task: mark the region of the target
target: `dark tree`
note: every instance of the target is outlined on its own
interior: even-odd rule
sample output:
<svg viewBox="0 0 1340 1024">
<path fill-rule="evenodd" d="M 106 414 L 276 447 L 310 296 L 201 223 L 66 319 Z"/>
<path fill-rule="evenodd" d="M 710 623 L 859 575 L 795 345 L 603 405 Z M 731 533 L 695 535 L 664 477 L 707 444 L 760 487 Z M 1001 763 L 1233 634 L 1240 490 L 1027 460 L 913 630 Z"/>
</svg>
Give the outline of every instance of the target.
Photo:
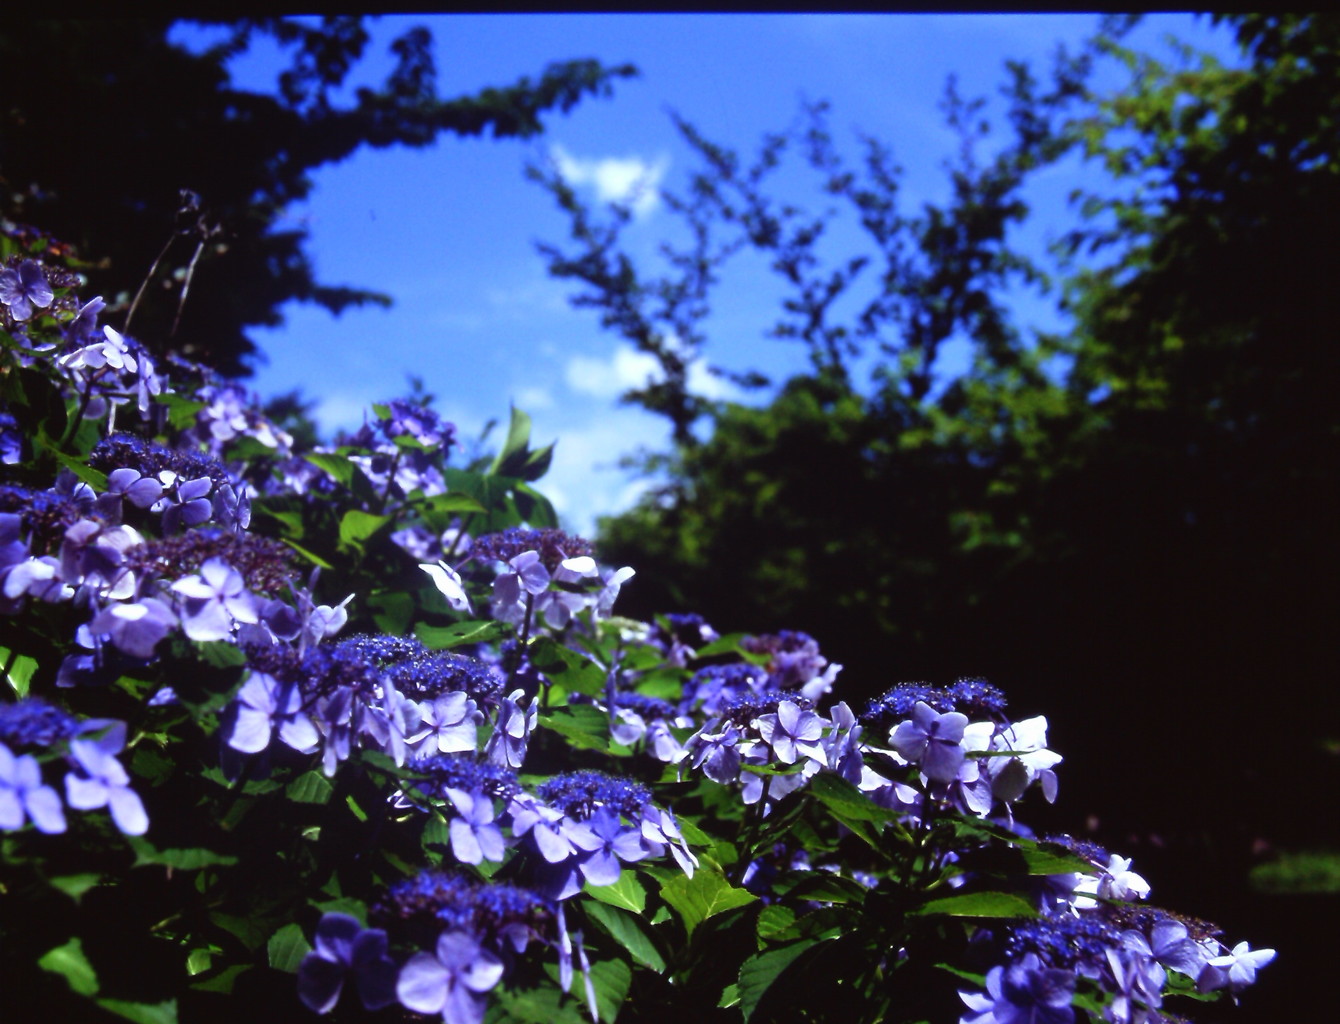
<svg viewBox="0 0 1340 1024">
<path fill-rule="evenodd" d="M 427 146 L 442 134 L 525 137 L 541 131 L 544 114 L 569 110 L 586 95 L 607 95 L 616 79 L 636 74 L 630 66 L 608 68 L 591 59 L 550 64 L 538 77 L 448 100 L 437 95 L 431 36 L 424 28 L 413 28 L 390 44 L 397 64 L 380 88 L 360 88 L 352 105 L 339 106 L 332 97 L 363 55 L 370 36 L 360 17 L 337 16 L 314 21 L 266 17 L 226 23 L 227 40 L 198 57 L 168 41 L 171 18 L 82 21 L 15 21 L 0 29 L 0 173 L 4 188 L 3 215 L 69 242 L 89 258 L 90 291 L 128 310 L 152 266 L 157 270 L 134 313 L 134 334 L 159 351 L 175 350 L 231 375 L 245 374 L 258 355 L 247 328 L 277 325 L 285 301 L 313 302 L 337 314 L 353 305 L 389 303 L 391 298 L 355 287 L 319 283 L 304 249 L 304 231 L 273 229 L 281 210 L 310 193 L 312 169 L 344 159 L 360 147 Z M 267 33 L 293 54 L 276 96 L 238 90 L 229 82 L 227 59 Z M 200 198 L 198 208 L 180 195 L 185 188 Z M 182 292 L 193 277 L 198 279 L 182 305 Z"/>
</svg>

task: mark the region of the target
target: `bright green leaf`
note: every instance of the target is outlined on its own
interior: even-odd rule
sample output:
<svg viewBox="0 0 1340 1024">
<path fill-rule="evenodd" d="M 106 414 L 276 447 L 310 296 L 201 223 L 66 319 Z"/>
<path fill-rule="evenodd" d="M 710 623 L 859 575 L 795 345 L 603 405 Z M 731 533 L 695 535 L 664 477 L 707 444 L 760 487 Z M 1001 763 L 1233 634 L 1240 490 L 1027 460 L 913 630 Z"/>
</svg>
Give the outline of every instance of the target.
<svg viewBox="0 0 1340 1024">
<path fill-rule="evenodd" d="M 49 972 L 62 975 L 75 993 L 85 996 L 95 996 L 99 989 L 99 983 L 94 969 L 82 950 L 82 942 L 77 936 L 63 945 L 52 949 L 38 959 L 38 966 Z"/>
<path fill-rule="evenodd" d="M 271 936 L 267 943 L 267 953 L 269 965 L 273 968 L 288 973 L 295 973 L 303 957 L 313 949 L 297 923 L 290 923 L 283 926 Z"/>
<path fill-rule="evenodd" d="M 662 886 L 661 895 L 678 913 L 690 937 L 701 922 L 717 914 L 755 901 L 757 897 L 746 890 L 733 886 L 723 875 L 704 866 L 695 871 L 694 876 L 677 875 Z"/>
<path fill-rule="evenodd" d="M 584 890 L 588 895 L 601 902 L 639 914 L 643 912 L 646 902 L 646 892 L 632 870 L 622 871 L 618 881 L 612 885 L 602 886 L 587 885 Z"/>
<path fill-rule="evenodd" d="M 333 794 L 334 788 L 332 784 L 320 771 L 311 770 L 289 783 L 285 791 L 288 798 L 298 803 L 321 804 L 327 803 Z"/>
<path fill-rule="evenodd" d="M 417 624 L 414 629 L 415 636 L 428 648 L 434 650 L 446 649 L 467 644 L 490 643 L 510 635 L 513 629 L 504 622 L 488 620 L 456 623 L 445 627 L 432 626 L 421 623 Z"/>
<path fill-rule="evenodd" d="M 137 1024 L 178 1024 L 177 1001 L 173 999 L 155 1004 L 113 999 L 97 999 L 97 1004 L 107 1011 Z M 236 967 L 231 970 L 238 971 L 246 968 Z"/>
<path fill-rule="evenodd" d="M 916 915 L 945 915 L 957 917 L 1003 918 L 1030 918 L 1038 915 L 1032 904 L 1017 895 L 1000 892 L 975 892 L 948 896 L 932 900 L 911 912 Z"/>
<path fill-rule="evenodd" d="M 102 881 L 101 876 L 95 873 L 82 873 L 48 878 L 48 883 L 53 887 L 63 892 L 79 903 L 83 894 L 98 885 Z"/>
</svg>

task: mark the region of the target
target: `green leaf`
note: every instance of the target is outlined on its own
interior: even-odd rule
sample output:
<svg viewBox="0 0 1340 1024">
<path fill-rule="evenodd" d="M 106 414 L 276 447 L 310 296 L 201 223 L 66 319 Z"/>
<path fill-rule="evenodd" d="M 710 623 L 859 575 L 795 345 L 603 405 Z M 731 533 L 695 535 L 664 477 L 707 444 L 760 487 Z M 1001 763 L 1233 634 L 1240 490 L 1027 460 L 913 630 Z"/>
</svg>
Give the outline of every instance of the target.
<svg viewBox="0 0 1340 1024">
<path fill-rule="evenodd" d="M 329 570 L 333 568 L 332 564 L 320 556 L 300 545 L 296 543 L 291 539 L 285 539 L 285 543 L 291 548 L 308 561 L 320 568 Z"/>
<path fill-rule="evenodd" d="M 491 620 L 481 620 L 457 623 L 443 627 L 439 627 L 418 623 L 414 628 L 415 636 L 427 647 L 434 650 L 447 649 L 468 644 L 490 643 L 511 636 L 513 629 L 505 623 Z"/>
<path fill-rule="evenodd" d="M 311 453 L 304 456 L 306 460 L 324 471 L 339 483 L 347 487 L 350 486 L 355 468 L 355 464 L 346 456 L 330 453 Z"/>
<path fill-rule="evenodd" d="M 728 1009 L 737 1005 L 740 1003 L 740 995 L 738 983 L 731 983 L 725 987 L 717 1004 L 718 1008 Z"/>
<path fill-rule="evenodd" d="M 632 870 L 622 871 L 618 881 L 612 885 L 602 886 L 587 885 L 584 890 L 587 894 L 603 903 L 639 914 L 643 912 L 646 902 L 645 890 Z"/>
<path fill-rule="evenodd" d="M 523 989 L 500 985 L 489 993 L 489 1005 L 484 1024 L 590 1024 L 585 1014 L 578 1009 L 578 1003 L 561 992 L 555 984 Z"/>
<path fill-rule="evenodd" d="M 400 636 L 404 634 L 414 613 L 414 600 L 411 594 L 401 591 L 384 591 L 369 594 L 365 601 L 373 616 L 374 621 L 382 632 Z"/>
<path fill-rule="evenodd" d="M 820 772 L 811 779 L 808 792 L 837 815 L 847 820 L 878 822 L 892 820 L 897 817 L 896 813 L 873 803 L 865 794 L 841 777 L 831 772 Z"/>
<path fill-rule="evenodd" d="M 785 894 L 791 899 L 801 899 L 829 903 L 862 903 L 869 892 L 867 888 L 854 880 L 830 872 L 816 871 L 791 874 L 786 880 Z"/>
<path fill-rule="evenodd" d="M 216 992 L 223 994 L 232 994 L 237 977 L 244 972 L 252 969 L 250 964 L 235 964 L 224 968 L 218 973 L 203 980 L 193 983 L 190 987 L 194 990 Z"/>
<path fill-rule="evenodd" d="M 86 892 L 98 885 L 102 881 L 101 876 L 95 873 L 82 873 L 49 878 L 47 880 L 50 885 L 69 896 L 78 903 Z"/>
<path fill-rule="evenodd" d="M 237 856 L 222 854 L 203 848 L 173 848 L 159 849 L 142 837 L 126 835 L 125 840 L 137 856 L 132 868 L 147 865 L 162 865 L 177 870 L 194 870 L 213 865 L 231 865 L 237 863 Z"/>
<path fill-rule="evenodd" d="M 524 466 L 531 430 L 531 419 L 525 412 L 513 406 L 510 410 L 511 414 L 507 439 L 488 470 L 491 475 L 515 476 L 520 468 Z"/>
<path fill-rule="evenodd" d="M 362 550 L 365 542 L 392 522 L 391 516 L 378 515 L 357 509 L 348 509 L 342 517 L 339 528 L 339 546 L 342 550 L 347 549 Z"/>
<path fill-rule="evenodd" d="M 616 959 L 610 959 L 591 962 L 590 973 L 595 991 L 598 1016 L 608 1024 L 613 1024 L 627 996 L 631 983 L 631 969 L 625 961 Z"/>
<path fill-rule="evenodd" d="M 285 790 L 286 796 L 297 803 L 326 804 L 334 793 L 334 786 L 320 771 L 311 770 L 289 783 Z"/>
<path fill-rule="evenodd" d="M 154 396 L 154 402 L 166 406 L 168 410 L 168 420 L 173 429 L 177 431 L 185 430 L 194 425 L 198 413 L 206 407 L 207 403 L 203 401 L 187 399 L 179 395 L 171 393 L 165 393 Z"/>
<path fill-rule="evenodd" d="M 559 733 L 575 749 L 609 751 L 610 741 L 608 717 L 606 713 L 591 705 L 573 705 L 542 712 L 538 715 L 537 725 Z"/>
<path fill-rule="evenodd" d="M 794 910 L 782 904 L 773 904 L 762 908 L 757 924 L 757 937 L 765 942 L 775 942 L 794 936 L 794 925 L 797 917 Z"/>
<path fill-rule="evenodd" d="M 640 916 L 600 902 L 591 901 L 584 904 L 585 913 L 598 924 L 639 963 L 659 973 L 664 973 L 666 962 L 649 924 Z"/>
<path fill-rule="evenodd" d="M 303 958 L 312 948 L 299 925 L 295 923 L 288 923 L 273 934 L 267 942 L 267 953 L 269 965 L 273 968 L 288 973 L 295 973 Z"/>
<path fill-rule="evenodd" d="M 186 967 L 188 975 L 193 977 L 209 970 L 212 965 L 214 953 L 218 951 L 217 947 L 207 948 L 202 948 L 193 949 L 187 957 Z"/>
<path fill-rule="evenodd" d="M 745 1021 L 749 1021 L 763 996 L 784 970 L 809 949 L 822 940 L 804 939 L 757 955 L 745 961 L 740 968 L 738 984 L 741 1010 Z"/>
<path fill-rule="evenodd" d="M 38 966 L 47 971 L 63 976 L 73 991 L 78 994 L 88 997 L 95 996 L 99 989 L 99 983 L 94 969 L 83 952 L 80 938 L 74 937 L 63 945 L 52 949 L 38 959 Z"/>
<path fill-rule="evenodd" d="M 38 664 L 36 660 L 26 655 L 16 655 L 8 648 L 0 647 L 0 658 L 6 667 L 6 677 L 16 696 L 21 699 L 25 698 L 28 694 L 33 676 L 38 668 Z"/>
<path fill-rule="evenodd" d="M 690 938 L 701 922 L 717 914 L 755 901 L 757 897 L 746 890 L 734 886 L 720 873 L 701 865 L 691 879 L 684 875 L 677 875 L 662 886 L 661 897 L 677 911 Z"/>
<path fill-rule="evenodd" d="M 107 1011 L 137 1024 L 178 1024 L 177 1003 L 174 999 L 154 1004 L 104 998 L 96 1000 L 97 1004 Z M 241 970 L 246 968 L 239 967 L 232 970 Z"/>
<path fill-rule="evenodd" d="M 196 642 L 194 646 L 201 659 L 212 667 L 222 669 L 239 667 L 247 664 L 247 656 L 237 644 L 226 641 L 214 641 L 212 642 Z"/>
<path fill-rule="evenodd" d="M 547 497 L 524 483 L 517 483 L 514 492 L 518 513 L 534 528 L 555 528 L 559 525 L 556 511 Z"/>
<path fill-rule="evenodd" d="M 529 648 L 529 660 L 534 667 L 566 690 L 578 692 L 591 696 L 598 696 L 604 693 L 607 681 L 607 672 L 588 657 L 561 644 L 547 636 L 541 636 Z"/>
<path fill-rule="evenodd" d="M 988 891 L 958 894 L 931 900 L 910 912 L 916 916 L 939 915 L 985 918 L 1032 918 L 1038 915 L 1030 902 L 1014 894 Z"/>
</svg>

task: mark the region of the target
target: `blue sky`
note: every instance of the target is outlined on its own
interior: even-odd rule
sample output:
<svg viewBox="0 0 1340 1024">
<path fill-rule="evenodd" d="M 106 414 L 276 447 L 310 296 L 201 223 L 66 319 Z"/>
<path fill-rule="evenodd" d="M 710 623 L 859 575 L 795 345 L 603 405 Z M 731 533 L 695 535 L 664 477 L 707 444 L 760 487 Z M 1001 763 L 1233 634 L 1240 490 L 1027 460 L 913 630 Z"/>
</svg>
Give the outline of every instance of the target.
<svg viewBox="0 0 1340 1024">
<path fill-rule="evenodd" d="M 853 156 L 856 129 L 886 141 L 905 170 L 902 201 L 907 212 L 948 195 L 941 163 L 957 146 L 937 107 L 948 76 L 956 73 L 963 96 L 997 96 L 1007 59 L 1029 59 L 1043 73 L 1058 42 L 1075 47 L 1098 27 L 1093 15 L 506 15 L 384 17 L 371 23 L 374 44 L 349 84 L 379 82 L 390 65 L 386 44 L 411 24 L 427 24 L 434 34 L 441 95 L 454 97 L 538 74 L 549 61 L 587 57 L 639 66 L 641 77 L 617 83 L 612 98 L 585 100 L 535 141 L 444 138 L 424 150 L 367 150 L 317 171 L 311 200 L 288 211 L 288 223 L 304 224 L 320 281 L 383 290 L 397 299 L 392 309 L 354 310 L 337 319 L 316 308 L 290 306 L 284 327 L 255 334 L 268 359 L 249 384 L 265 396 L 297 388 L 318 401 L 318 418 L 325 429 L 357 425 L 370 403 L 405 393 L 409 374 L 418 375 L 466 436 L 517 404 L 532 415 L 538 442 L 558 441 L 553 469 L 542 483 L 571 529 L 590 531 L 595 516 L 626 508 L 643 485 L 615 467 L 619 457 L 640 446 L 665 447 L 665 421 L 616 403 L 619 392 L 646 380 L 649 364 L 600 327 L 595 313 L 569 307 L 570 286 L 548 278 L 534 243 L 565 241 L 568 223 L 549 197 L 522 175 L 525 161 L 554 159 L 587 199 L 618 199 L 636 179 L 675 190 L 693 165 L 666 112 L 674 108 L 714 141 L 750 155 L 764 132 L 788 126 L 803 99 L 830 101 L 834 134 Z M 801 349 L 763 337 L 776 315 L 776 292 L 767 277 L 744 268 L 727 278 L 708 328 L 707 360 L 734 369 L 758 368 L 778 379 L 804 367 Z M 1093 173 L 1074 162 L 1044 171 L 1028 193 L 1035 215 L 1020 241 L 1038 252 L 1064 222 L 1066 194 Z M 1168 33 L 1226 57 L 1232 51 L 1228 30 L 1188 15 L 1148 16 L 1133 38 L 1140 48 L 1166 53 L 1161 41 Z M 649 258 L 673 221 L 651 191 L 625 237 L 636 254 Z M 273 89 L 279 62 L 276 49 L 266 44 L 234 62 L 234 82 L 244 88 Z M 1016 308 L 1022 323 L 1045 328 L 1058 322 L 1045 301 L 1021 297 Z M 725 385 L 703 372 L 694 382 L 709 397 L 735 397 Z M 199 42 L 199 32 L 178 30 L 182 42 Z"/>
</svg>

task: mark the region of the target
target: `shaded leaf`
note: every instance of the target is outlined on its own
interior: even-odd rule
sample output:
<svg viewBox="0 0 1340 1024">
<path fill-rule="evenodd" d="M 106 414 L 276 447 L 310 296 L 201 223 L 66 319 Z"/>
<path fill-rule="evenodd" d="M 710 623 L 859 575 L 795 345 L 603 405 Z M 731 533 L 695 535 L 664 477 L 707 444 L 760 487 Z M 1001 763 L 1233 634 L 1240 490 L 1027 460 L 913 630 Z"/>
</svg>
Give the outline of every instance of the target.
<svg viewBox="0 0 1340 1024">
<path fill-rule="evenodd" d="M 38 959 L 38 965 L 45 970 L 63 976 L 73 991 L 79 995 L 88 996 L 96 995 L 99 989 L 99 984 L 95 970 L 83 952 L 80 938 L 74 937 L 63 945 L 52 949 Z"/>
<path fill-rule="evenodd" d="M 665 972 L 666 962 L 648 923 L 640 916 L 601 902 L 592 901 L 583 905 L 587 915 L 596 922 L 638 962 L 660 973 Z"/>
<path fill-rule="evenodd" d="M 809 949 L 817 945 L 820 940 L 812 939 L 804 939 L 757 955 L 745 961 L 740 968 L 738 984 L 741 1010 L 745 1021 L 749 1021 L 763 996 L 784 970 Z"/>
</svg>

